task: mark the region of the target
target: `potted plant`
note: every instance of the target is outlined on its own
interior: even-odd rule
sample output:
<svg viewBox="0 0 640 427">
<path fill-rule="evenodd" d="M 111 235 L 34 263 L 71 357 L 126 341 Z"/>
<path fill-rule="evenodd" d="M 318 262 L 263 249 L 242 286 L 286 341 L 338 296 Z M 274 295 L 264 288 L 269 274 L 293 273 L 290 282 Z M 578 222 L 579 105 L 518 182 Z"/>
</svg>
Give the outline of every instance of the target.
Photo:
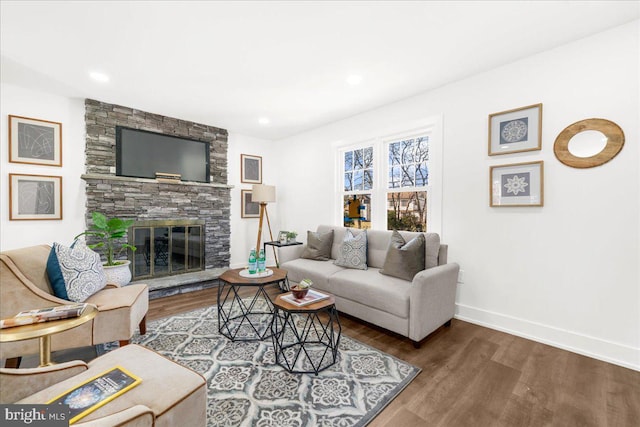
<svg viewBox="0 0 640 427">
<path fill-rule="evenodd" d="M 106 260 L 103 266 L 109 283 L 116 283 L 122 286 L 128 284 L 131 279 L 131 272 L 129 268 L 130 261 L 117 259 L 123 250 L 130 249 L 133 251 L 137 250 L 135 246 L 120 241 L 126 234 L 128 229 L 134 222 L 134 220 L 125 220 L 118 218 L 113 218 L 109 219 L 100 212 L 92 212 L 92 219 L 93 223 L 90 229 L 76 236 L 74 240 L 83 235 L 92 236 L 99 242 L 87 246 L 92 249 L 102 247 Z"/>
<path fill-rule="evenodd" d="M 296 237 L 298 233 L 294 231 L 291 231 L 287 233 L 287 238 L 289 243 L 293 243 L 296 242 Z"/>
</svg>

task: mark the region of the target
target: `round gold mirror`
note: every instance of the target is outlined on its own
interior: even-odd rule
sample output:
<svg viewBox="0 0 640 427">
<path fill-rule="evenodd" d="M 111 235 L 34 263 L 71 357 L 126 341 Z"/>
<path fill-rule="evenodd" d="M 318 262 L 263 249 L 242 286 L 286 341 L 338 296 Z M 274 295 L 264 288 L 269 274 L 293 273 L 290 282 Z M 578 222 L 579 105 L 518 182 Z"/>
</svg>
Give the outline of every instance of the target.
<svg viewBox="0 0 640 427">
<path fill-rule="evenodd" d="M 555 140 L 554 149 L 555 155 L 559 161 L 568 166 L 578 168 L 589 168 L 599 166 L 613 159 L 621 150 L 624 144 L 624 134 L 621 128 L 615 123 L 605 119 L 592 118 L 573 123 L 564 129 Z"/>
</svg>

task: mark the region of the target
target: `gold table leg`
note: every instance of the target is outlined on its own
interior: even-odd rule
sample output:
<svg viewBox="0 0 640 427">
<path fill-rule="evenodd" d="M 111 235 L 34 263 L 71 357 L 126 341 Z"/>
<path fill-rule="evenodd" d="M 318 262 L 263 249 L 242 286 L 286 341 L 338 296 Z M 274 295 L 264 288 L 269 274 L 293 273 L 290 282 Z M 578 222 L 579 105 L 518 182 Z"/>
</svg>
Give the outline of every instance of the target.
<svg viewBox="0 0 640 427">
<path fill-rule="evenodd" d="M 55 364 L 51 360 L 51 339 L 50 335 L 46 335 L 39 338 L 40 344 L 39 353 L 40 351 L 40 367 L 49 366 Z"/>
</svg>

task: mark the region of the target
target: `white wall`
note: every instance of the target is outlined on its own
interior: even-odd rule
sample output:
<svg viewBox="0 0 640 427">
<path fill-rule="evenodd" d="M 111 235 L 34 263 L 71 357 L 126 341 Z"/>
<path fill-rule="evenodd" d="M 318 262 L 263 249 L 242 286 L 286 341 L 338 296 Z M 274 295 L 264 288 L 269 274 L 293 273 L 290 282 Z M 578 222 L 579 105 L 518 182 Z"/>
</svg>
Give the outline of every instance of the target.
<svg viewBox="0 0 640 427">
<path fill-rule="evenodd" d="M 2 123 L 0 159 L 0 186 L 2 194 L 0 198 L 0 250 L 6 250 L 45 243 L 51 244 L 55 241 L 70 244 L 73 237 L 85 229 L 85 183 L 80 177 L 85 171 L 85 141 L 84 100 L 68 98 L 2 83 L 0 111 Z M 251 184 L 240 184 L 240 153 L 263 156 L 263 183 L 275 184 L 277 158 L 270 149 L 268 141 L 248 137 L 230 132 L 228 143 L 228 184 L 235 186 L 231 191 L 231 266 L 238 267 L 245 265 L 250 248 L 255 245 L 258 227 L 258 219 L 242 219 L 240 213 L 240 189 L 251 189 Z M 63 167 L 56 167 L 8 163 L 8 132 L 5 126 L 8 122 L 8 115 L 16 115 L 43 119 L 62 123 L 62 141 Z M 9 221 L 8 173 L 59 175 L 63 177 L 63 219 L 59 221 Z M 269 211 L 273 232 L 278 233 L 279 225 L 276 204 L 270 205 Z M 268 263 L 273 263 L 273 254 L 268 250 Z M 263 240 L 269 236 L 265 223 Z"/>
<path fill-rule="evenodd" d="M 301 232 L 334 220 L 334 144 L 341 140 L 357 140 L 359 136 L 395 124 L 442 114 L 444 122 L 444 155 L 442 240 L 450 245 L 450 261 L 458 262 L 465 271 L 465 283 L 458 286 L 457 317 L 640 370 L 639 225 L 639 112 L 638 21 L 397 103 L 277 142 L 282 162 L 287 165 L 278 180 L 280 218 L 285 227 Z M 626 132 L 626 144 L 618 157 L 603 166 L 584 170 L 569 168 L 554 159 L 553 142 L 562 129 L 575 121 L 598 116 L 614 121 Z M 545 187 L 545 206 L 540 208 L 489 208 L 489 166 L 544 159 Z M 490 157 L 487 153 L 488 114 L 543 102 L 542 151 Z"/>
<path fill-rule="evenodd" d="M 277 207 L 280 202 L 281 193 L 280 189 L 276 184 L 276 179 L 280 162 L 273 149 L 273 145 L 270 141 L 246 136 L 230 132 L 228 142 L 228 184 L 235 186 L 231 191 L 231 254 L 230 267 L 235 268 L 245 267 L 250 251 L 256 244 L 259 222 L 258 218 L 241 218 L 241 189 L 251 190 L 252 184 L 241 183 L 241 169 L 240 158 L 241 154 L 248 154 L 262 157 L 262 184 L 276 185 L 276 203 L 268 203 L 267 208 L 272 230 L 275 240 L 280 227 Z M 263 224 L 263 233 L 261 242 L 270 241 L 266 218 Z M 267 246 L 267 265 L 275 265 L 273 251 Z"/>
<path fill-rule="evenodd" d="M 83 99 L 72 99 L 44 93 L 31 91 L 17 86 L 2 84 L 1 89 L 0 117 L 2 130 L 0 137 L 1 144 L 0 157 L 0 190 L 2 194 L 0 198 L 0 250 L 7 250 L 44 243 L 51 244 L 55 241 L 69 244 L 76 235 L 84 230 L 85 188 L 80 176 L 84 171 L 84 148 L 85 144 L 84 109 Z M 8 162 L 8 115 L 16 115 L 58 122 L 62 122 L 62 167 L 31 165 Z M 63 220 L 9 221 L 9 173 L 62 176 L 62 204 Z"/>
</svg>

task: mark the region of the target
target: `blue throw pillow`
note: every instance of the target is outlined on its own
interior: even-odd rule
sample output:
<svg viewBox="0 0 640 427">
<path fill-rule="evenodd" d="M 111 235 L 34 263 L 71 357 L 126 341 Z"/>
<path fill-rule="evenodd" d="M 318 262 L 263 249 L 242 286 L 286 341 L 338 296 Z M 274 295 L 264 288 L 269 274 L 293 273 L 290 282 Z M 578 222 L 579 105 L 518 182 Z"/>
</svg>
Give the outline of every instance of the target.
<svg viewBox="0 0 640 427">
<path fill-rule="evenodd" d="M 47 272 L 54 294 L 61 298 L 76 302 L 83 302 L 92 295 L 105 287 L 107 280 L 102 265 L 99 254 L 86 247 L 84 241 L 78 240 L 71 248 L 60 244 L 54 243 L 47 262 Z"/>
<path fill-rule="evenodd" d="M 46 270 L 53 292 L 55 296 L 62 299 L 69 300 L 65 285 L 64 279 L 58 260 L 56 253 L 55 247 L 58 243 L 54 243 L 54 246 L 52 247 L 47 261 Z"/>
</svg>

